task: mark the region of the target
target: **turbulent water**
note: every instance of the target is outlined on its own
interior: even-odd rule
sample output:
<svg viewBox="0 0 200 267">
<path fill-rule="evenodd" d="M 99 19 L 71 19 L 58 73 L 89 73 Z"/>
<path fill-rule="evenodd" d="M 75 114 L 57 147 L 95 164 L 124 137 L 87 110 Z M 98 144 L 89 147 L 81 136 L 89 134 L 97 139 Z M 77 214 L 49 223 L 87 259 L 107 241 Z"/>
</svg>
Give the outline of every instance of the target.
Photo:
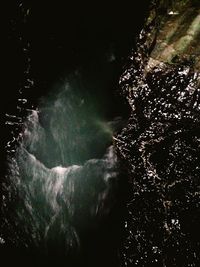
<svg viewBox="0 0 200 267">
<path fill-rule="evenodd" d="M 85 241 L 84 235 L 95 234 L 96 228 L 101 232 L 101 227 L 110 215 L 117 202 L 119 169 L 115 148 L 112 144 L 112 138 L 115 132 L 121 127 L 122 119 L 117 117 L 110 121 L 104 119 L 98 111 L 96 103 L 97 99 L 93 98 L 84 90 L 71 79 L 66 81 L 59 89 L 53 90 L 49 96 L 42 98 L 38 110 L 27 110 L 28 114 L 18 138 L 18 143 L 15 153 L 8 157 L 8 178 L 10 182 L 10 200 L 4 197 L 4 214 L 1 238 L 3 247 L 20 249 L 20 253 L 34 252 L 50 258 L 52 253 L 69 264 L 84 264 L 84 253 L 83 243 L 90 240 L 90 236 Z M 105 241 L 109 239 L 110 233 L 103 233 Z"/>
<path fill-rule="evenodd" d="M 107 36 L 112 27 L 118 32 L 113 21 L 110 17 L 110 8 L 104 12 L 106 16 L 102 16 L 103 5 L 100 9 L 100 15 L 96 10 L 96 6 L 92 8 L 94 15 L 81 2 L 79 7 L 84 6 L 78 10 L 76 4 L 68 5 L 67 11 L 62 4 L 48 4 L 48 11 L 45 3 L 40 3 L 38 7 L 23 1 L 12 5 L 14 11 L 9 9 L 9 18 L 16 15 L 9 23 L 12 28 L 10 32 L 11 50 L 15 43 L 20 55 L 13 75 L 9 72 L 9 77 L 16 75 L 16 82 L 8 86 L 13 89 L 11 104 L 5 108 L 6 142 L 6 170 L 1 180 L 0 189 L 2 194 L 1 198 L 0 219 L 0 252 L 2 259 L 9 266 L 17 265 L 24 266 L 80 266 L 119 266 L 119 244 L 121 236 L 123 209 L 123 198 L 121 193 L 124 189 L 124 183 L 121 178 L 121 171 L 113 142 L 113 137 L 125 123 L 121 112 L 123 108 L 116 106 L 117 100 L 114 92 L 117 79 L 123 46 L 128 45 L 118 39 L 112 31 L 111 37 Z M 14 47 L 14 55 L 10 55 L 12 63 L 18 55 Z M 113 12 L 115 20 L 118 15 Z M 16 93 L 14 89 L 20 89 Z M 94 23 L 91 28 L 92 19 Z M 12 101 L 16 97 L 16 102 Z"/>
<path fill-rule="evenodd" d="M 131 110 L 128 122 L 117 116 L 105 116 L 108 104 L 114 105 L 103 89 L 97 94 L 87 89 L 79 72 L 75 72 L 66 80 L 54 87 L 48 95 L 41 98 L 37 109 L 26 109 L 26 119 L 7 114 L 7 125 L 20 125 L 20 133 L 7 143 L 8 157 L 8 165 L 7 182 L 3 183 L 2 214 L 0 238 L 0 247 L 2 252 L 11 252 L 21 263 L 31 256 L 33 267 L 52 263 L 59 266 L 113 266 L 130 267 L 134 266 L 149 267 L 197 267 L 200 263 L 200 237 L 198 231 L 200 220 L 200 181 L 200 77 L 197 64 L 189 53 L 199 51 L 195 46 L 198 42 L 199 10 L 192 6 L 176 21 L 179 14 L 175 9 L 181 2 L 177 0 L 166 1 L 167 5 L 175 4 L 172 9 L 166 9 L 164 1 L 152 1 L 154 18 L 149 21 L 141 32 L 119 80 L 122 96 Z M 157 36 L 159 18 L 166 15 L 167 19 L 162 25 L 161 38 Z M 116 60 L 113 52 L 106 56 L 110 63 Z M 26 98 L 20 98 L 19 103 L 26 104 Z M 190 14 L 196 16 L 190 24 Z M 190 1 L 182 1 L 183 6 Z M 166 42 L 162 42 L 166 32 Z M 104 68 L 104 76 L 109 68 Z M 180 35 L 176 36 L 177 28 Z M 17 141 L 17 146 L 12 145 Z M 156 8 L 156 2 L 160 8 Z M 197 1 L 193 3 L 198 6 Z"/>
</svg>

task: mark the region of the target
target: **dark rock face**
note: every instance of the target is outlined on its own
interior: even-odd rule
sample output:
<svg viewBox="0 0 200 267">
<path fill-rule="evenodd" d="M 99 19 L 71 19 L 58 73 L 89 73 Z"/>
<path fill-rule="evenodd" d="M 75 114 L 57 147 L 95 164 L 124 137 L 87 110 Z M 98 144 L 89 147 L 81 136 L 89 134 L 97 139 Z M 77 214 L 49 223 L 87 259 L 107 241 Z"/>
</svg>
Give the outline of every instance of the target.
<svg viewBox="0 0 200 267">
<path fill-rule="evenodd" d="M 191 66 L 187 62 L 175 65 L 160 64 L 149 72 L 144 71 L 147 60 L 147 48 L 144 44 L 146 32 L 142 31 L 140 38 L 137 51 L 131 54 L 126 68 L 120 80 L 123 94 L 130 104 L 132 111 L 128 124 L 116 138 L 116 143 L 119 153 L 127 168 L 129 174 L 130 192 L 127 203 L 127 215 L 125 223 L 126 235 L 122 250 L 123 266 L 160 266 L 175 267 L 200 266 L 200 237 L 198 231 L 200 219 L 200 103 L 199 74 L 194 72 Z"/>
</svg>

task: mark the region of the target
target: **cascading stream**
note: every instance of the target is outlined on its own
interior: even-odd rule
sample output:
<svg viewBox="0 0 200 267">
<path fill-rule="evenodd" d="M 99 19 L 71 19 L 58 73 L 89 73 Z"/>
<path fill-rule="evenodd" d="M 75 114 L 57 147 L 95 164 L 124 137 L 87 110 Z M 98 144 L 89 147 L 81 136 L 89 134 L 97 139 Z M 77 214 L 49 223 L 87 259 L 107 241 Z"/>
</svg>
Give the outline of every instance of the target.
<svg viewBox="0 0 200 267">
<path fill-rule="evenodd" d="M 9 178 L 11 182 L 10 188 L 11 196 L 16 192 L 16 203 L 9 203 L 14 206 L 13 218 L 8 218 L 5 213 L 1 238 L 3 246 L 14 244 L 15 249 L 19 248 L 22 252 L 35 251 L 51 259 L 51 254 L 60 257 L 70 264 L 85 264 L 78 261 L 84 261 L 83 242 L 87 242 L 83 236 L 91 231 L 96 231 L 110 215 L 117 202 L 118 181 L 120 173 L 116 153 L 112 141 L 113 134 L 122 127 L 123 121 L 119 116 L 110 121 L 105 120 L 96 108 L 96 99 L 87 94 L 87 90 L 74 85 L 72 78 L 42 100 L 38 110 L 28 110 L 29 114 L 23 125 L 23 129 L 19 136 L 20 142 L 13 156 L 9 156 Z M 109 232 L 102 235 L 109 239 Z M 5 198 L 5 207 L 10 205 Z"/>
<path fill-rule="evenodd" d="M 8 157 L 9 183 L 2 184 L 7 195 L 2 198 L 2 209 L 3 219 L 1 223 L 0 242 L 0 251 L 15 251 L 15 255 L 20 254 L 20 263 L 27 251 L 29 256 L 33 252 L 32 259 L 39 254 L 42 258 L 32 262 L 34 266 L 52 263 L 56 266 L 85 266 L 115 266 L 130 267 L 134 266 L 149 267 L 198 267 L 200 263 L 200 239 L 199 235 L 200 211 L 200 193 L 199 189 L 200 161 L 200 76 L 199 71 L 200 11 L 199 0 L 154 0 L 149 15 L 136 43 L 135 48 L 131 53 L 119 81 L 122 95 L 131 111 L 129 121 L 125 123 L 121 117 L 105 117 L 104 101 L 110 99 L 103 89 L 104 85 L 100 78 L 96 97 L 89 79 L 94 75 L 94 80 L 98 77 L 106 75 L 111 66 L 116 59 L 113 51 L 108 52 L 98 59 L 101 64 L 107 59 L 106 68 L 99 66 L 98 71 L 101 75 L 96 74 L 94 61 L 87 70 L 74 72 L 68 80 L 59 85 L 47 96 L 41 98 L 37 109 L 26 110 L 28 115 L 24 123 L 22 117 L 6 114 L 8 125 L 23 125 L 22 130 L 17 138 L 10 141 L 6 146 L 12 153 Z M 82 71 L 89 85 L 90 90 L 85 85 L 80 73 Z M 12 150 L 12 143 L 18 142 L 17 151 Z M 121 176 L 122 166 L 126 168 L 128 174 Z M 21 97 L 18 102 L 26 104 L 26 98 Z M 124 187 L 127 177 L 129 190 Z"/>
</svg>

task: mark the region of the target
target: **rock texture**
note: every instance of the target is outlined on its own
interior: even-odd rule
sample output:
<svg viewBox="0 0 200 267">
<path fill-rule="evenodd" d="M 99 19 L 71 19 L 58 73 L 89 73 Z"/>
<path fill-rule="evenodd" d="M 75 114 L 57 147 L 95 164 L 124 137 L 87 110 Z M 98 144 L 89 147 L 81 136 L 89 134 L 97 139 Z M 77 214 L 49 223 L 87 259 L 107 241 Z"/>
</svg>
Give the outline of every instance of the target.
<svg viewBox="0 0 200 267">
<path fill-rule="evenodd" d="M 196 1 L 168 1 L 168 5 L 163 7 L 164 1 L 160 1 L 160 5 L 154 5 L 146 24 L 138 39 L 137 47 L 131 54 L 120 80 L 123 95 L 132 109 L 129 123 L 115 139 L 119 154 L 128 170 L 130 188 L 130 193 L 127 199 L 127 213 L 125 223 L 125 237 L 122 248 L 122 266 L 142 266 L 175 267 L 200 266 L 200 237 L 198 231 L 200 220 L 200 94 L 198 66 L 199 47 L 198 45 L 200 24 L 199 19 L 199 6 Z M 191 55 L 195 55 L 196 61 L 191 61 Z"/>
</svg>

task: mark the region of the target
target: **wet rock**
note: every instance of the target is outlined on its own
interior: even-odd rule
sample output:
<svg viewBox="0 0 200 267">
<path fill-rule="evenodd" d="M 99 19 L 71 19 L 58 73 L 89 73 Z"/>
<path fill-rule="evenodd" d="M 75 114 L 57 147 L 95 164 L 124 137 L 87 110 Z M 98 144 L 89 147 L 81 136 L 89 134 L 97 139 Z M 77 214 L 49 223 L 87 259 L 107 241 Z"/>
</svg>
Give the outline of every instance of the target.
<svg viewBox="0 0 200 267">
<path fill-rule="evenodd" d="M 171 62 L 173 51 L 166 52 L 169 47 L 176 44 L 178 48 L 189 27 L 193 27 L 197 30 L 193 22 L 198 20 L 198 10 L 190 5 L 192 10 L 183 10 L 186 17 L 191 11 L 197 15 L 186 20 L 184 25 L 180 23 L 174 31 L 173 38 L 169 38 L 168 44 L 163 40 L 170 32 L 169 24 L 183 17 L 175 16 L 172 20 L 171 13 L 167 15 L 168 21 L 159 28 L 157 39 L 149 41 L 149 31 L 153 32 L 156 26 L 155 21 L 145 26 L 139 37 L 137 48 L 131 54 L 120 81 L 123 95 L 132 109 L 131 115 L 128 124 L 115 139 L 119 154 L 129 173 L 130 194 L 127 198 L 127 213 L 124 226 L 126 232 L 122 248 L 122 266 L 163 266 L 168 267 L 199 266 L 200 260 L 200 237 L 198 233 L 198 226 L 200 222 L 200 182 L 199 178 L 200 166 L 200 91 L 199 82 L 200 76 L 197 70 L 197 64 L 186 61 L 185 56 L 197 53 L 198 47 L 193 47 L 191 53 L 189 49 L 190 43 L 183 50 L 174 49 L 180 53 L 180 59 L 175 64 Z M 194 33 L 192 42 L 197 40 L 198 34 Z M 185 1 L 185 7 L 193 2 Z M 171 1 L 176 5 L 181 1 Z M 149 68 L 149 61 L 154 62 Z M 183 32 L 179 29 L 183 26 Z"/>
</svg>

